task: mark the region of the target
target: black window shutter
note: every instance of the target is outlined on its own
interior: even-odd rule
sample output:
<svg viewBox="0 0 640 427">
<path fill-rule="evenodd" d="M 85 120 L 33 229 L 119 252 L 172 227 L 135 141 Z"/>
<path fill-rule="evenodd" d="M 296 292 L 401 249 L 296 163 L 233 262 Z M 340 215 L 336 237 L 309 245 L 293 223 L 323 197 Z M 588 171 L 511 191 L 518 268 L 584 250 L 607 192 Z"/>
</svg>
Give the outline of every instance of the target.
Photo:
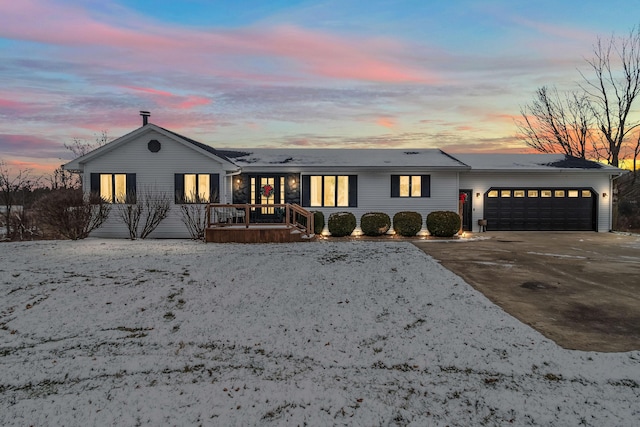
<svg viewBox="0 0 640 427">
<path fill-rule="evenodd" d="M 391 175 L 391 197 L 400 197 L 400 176 L 398 175 Z"/>
<path fill-rule="evenodd" d="M 357 194 L 357 175 L 349 175 L 349 207 L 357 207 L 358 205 Z"/>
<path fill-rule="evenodd" d="M 422 175 L 421 180 L 421 197 L 430 197 L 430 175 Z"/>
<path fill-rule="evenodd" d="M 126 176 L 126 204 L 136 204 L 136 173 L 127 173 Z"/>
<path fill-rule="evenodd" d="M 212 203 L 217 203 L 220 201 L 219 180 L 220 175 L 218 174 L 210 174 L 210 193 L 209 202 Z"/>
<path fill-rule="evenodd" d="M 310 207 L 310 176 L 308 175 L 303 175 L 302 178 L 302 206 L 305 207 Z"/>
<path fill-rule="evenodd" d="M 184 190 L 184 174 L 174 174 L 174 184 L 175 204 L 183 204 L 185 199 Z"/>
<path fill-rule="evenodd" d="M 90 176 L 90 193 L 99 195 L 100 193 L 100 174 L 98 173 L 91 173 Z"/>
</svg>

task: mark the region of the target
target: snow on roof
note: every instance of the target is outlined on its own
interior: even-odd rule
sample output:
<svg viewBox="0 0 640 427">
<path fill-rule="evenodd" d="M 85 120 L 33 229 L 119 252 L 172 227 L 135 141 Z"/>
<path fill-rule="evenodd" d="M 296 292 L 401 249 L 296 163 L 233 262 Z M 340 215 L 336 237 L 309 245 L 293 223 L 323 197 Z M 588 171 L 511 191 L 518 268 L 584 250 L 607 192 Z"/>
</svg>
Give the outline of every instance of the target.
<svg viewBox="0 0 640 427">
<path fill-rule="evenodd" d="M 454 154 L 453 156 L 465 164 L 469 165 L 474 170 L 503 170 L 526 171 L 546 171 L 562 169 L 563 170 L 596 170 L 612 172 L 619 171 L 619 169 L 600 163 L 561 154 Z"/>
<path fill-rule="evenodd" d="M 469 169 L 466 165 L 438 149 L 239 149 L 234 151 L 224 150 L 217 150 L 239 166 L 244 167 L 276 168 L 289 167 L 325 167 L 366 168 L 370 167 L 381 168 L 408 167 L 441 168 L 464 170 Z"/>
</svg>

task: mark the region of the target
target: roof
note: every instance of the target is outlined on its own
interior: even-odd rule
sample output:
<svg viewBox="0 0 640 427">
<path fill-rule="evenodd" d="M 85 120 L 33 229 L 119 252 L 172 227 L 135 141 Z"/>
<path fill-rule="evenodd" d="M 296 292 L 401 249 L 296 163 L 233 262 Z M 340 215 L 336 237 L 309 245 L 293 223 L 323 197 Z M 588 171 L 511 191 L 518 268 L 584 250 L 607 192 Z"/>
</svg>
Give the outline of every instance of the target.
<svg viewBox="0 0 640 427">
<path fill-rule="evenodd" d="M 149 123 L 138 129 L 63 165 L 63 169 L 81 171 L 85 163 L 125 143 L 153 130 L 202 152 L 206 155 L 221 161 L 229 171 L 240 168 L 245 171 L 288 171 L 304 168 L 308 170 L 346 169 L 430 170 L 518 172 L 567 171 L 590 171 L 618 175 L 625 171 L 608 165 L 562 154 L 460 154 L 450 155 L 438 149 L 311 149 L 291 148 L 281 149 L 273 148 L 217 149 L 167 129 Z"/>
<path fill-rule="evenodd" d="M 219 150 L 217 151 L 244 169 L 280 169 L 284 167 L 327 168 L 384 168 L 388 169 L 399 168 L 417 168 L 460 170 L 469 170 L 468 166 L 451 156 L 438 149 L 296 149 L 241 149 L 236 151 L 228 150 Z"/>
<path fill-rule="evenodd" d="M 97 148 L 84 155 L 73 160 L 63 165 L 63 169 L 74 171 L 83 171 L 84 164 L 102 155 L 115 149 L 121 145 L 140 137 L 148 132 L 155 131 L 168 137 L 169 138 L 199 151 L 201 150 L 205 152 L 203 154 L 220 162 L 227 165 L 226 168 L 230 171 L 236 169 L 236 165 L 228 158 L 212 147 L 156 125 L 149 123 L 137 129 L 104 145 Z"/>
<path fill-rule="evenodd" d="M 608 165 L 562 154 L 454 154 L 453 156 L 465 164 L 469 165 L 473 171 L 500 171 L 529 172 L 556 171 L 560 170 L 565 171 L 588 171 L 617 174 L 623 172 L 622 170 Z"/>
<path fill-rule="evenodd" d="M 232 161 L 228 158 L 218 150 L 210 146 L 192 139 L 188 137 L 158 126 L 161 129 L 169 133 L 182 139 L 187 142 L 207 151 L 210 153 L 215 155 L 227 161 Z"/>
</svg>

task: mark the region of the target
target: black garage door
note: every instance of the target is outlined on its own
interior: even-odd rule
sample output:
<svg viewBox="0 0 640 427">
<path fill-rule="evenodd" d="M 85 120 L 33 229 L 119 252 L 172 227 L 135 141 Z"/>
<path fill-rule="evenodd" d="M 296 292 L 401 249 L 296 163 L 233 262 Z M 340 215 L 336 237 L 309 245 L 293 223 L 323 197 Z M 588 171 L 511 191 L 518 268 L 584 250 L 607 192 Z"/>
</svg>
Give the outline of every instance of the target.
<svg viewBox="0 0 640 427">
<path fill-rule="evenodd" d="M 592 190 L 579 188 L 537 188 L 533 189 L 513 188 L 492 188 L 485 195 L 485 217 L 487 221 L 487 230 L 500 231 L 524 231 L 529 230 L 552 231 L 596 231 L 596 198 Z"/>
</svg>

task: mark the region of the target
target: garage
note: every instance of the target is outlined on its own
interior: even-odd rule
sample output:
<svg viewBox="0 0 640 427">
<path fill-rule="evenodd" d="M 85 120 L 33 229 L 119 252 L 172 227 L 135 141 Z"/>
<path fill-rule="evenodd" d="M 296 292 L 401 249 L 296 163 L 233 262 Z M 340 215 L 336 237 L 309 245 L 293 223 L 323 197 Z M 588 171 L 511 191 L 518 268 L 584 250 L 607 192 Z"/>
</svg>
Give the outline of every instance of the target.
<svg viewBox="0 0 640 427">
<path fill-rule="evenodd" d="M 485 194 L 484 200 L 485 206 L 485 217 L 487 221 L 487 230 L 494 231 L 597 231 L 596 204 L 596 196 L 593 190 L 588 188 L 490 188 Z"/>
</svg>

